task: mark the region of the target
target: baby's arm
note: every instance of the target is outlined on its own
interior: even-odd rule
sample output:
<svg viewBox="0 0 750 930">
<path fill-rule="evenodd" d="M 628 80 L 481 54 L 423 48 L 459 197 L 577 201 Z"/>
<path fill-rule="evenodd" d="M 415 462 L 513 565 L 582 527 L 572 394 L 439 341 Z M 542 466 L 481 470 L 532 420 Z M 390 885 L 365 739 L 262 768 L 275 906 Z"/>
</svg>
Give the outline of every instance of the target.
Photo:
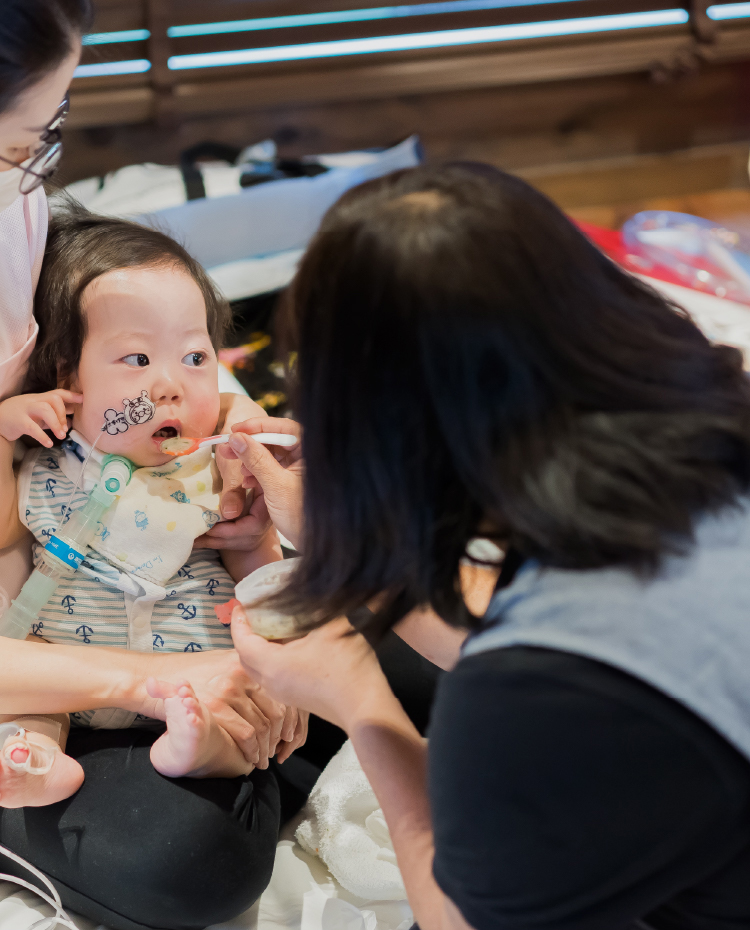
<svg viewBox="0 0 750 930">
<path fill-rule="evenodd" d="M 249 574 L 262 566 L 271 562 L 282 560 L 283 555 L 277 533 L 274 527 L 270 526 L 258 547 L 250 551 L 233 549 L 220 550 L 223 564 L 236 584 Z"/>
<path fill-rule="evenodd" d="M 7 547 L 21 538 L 26 531 L 18 514 L 17 484 L 13 466 L 14 442 L 23 435 L 31 436 L 49 449 L 54 445 L 43 429 L 50 429 L 59 439 L 64 439 L 67 433 L 66 415 L 71 404 L 81 402 L 82 396 L 66 390 L 57 390 L 39 394 L 28 394 L 12 397 L 0 403 L 0 549 Z"/>
</svg>

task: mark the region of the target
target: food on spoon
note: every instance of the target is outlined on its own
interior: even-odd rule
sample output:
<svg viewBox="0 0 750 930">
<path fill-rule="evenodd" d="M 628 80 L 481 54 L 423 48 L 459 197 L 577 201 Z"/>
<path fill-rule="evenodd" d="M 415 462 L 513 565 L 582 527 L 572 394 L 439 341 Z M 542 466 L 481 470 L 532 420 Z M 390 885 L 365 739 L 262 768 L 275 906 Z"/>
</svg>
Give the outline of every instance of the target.
<svg viewBox="0 0 750 930">
<path fill-rule="evenodd" d="M 195 439 L 188 437 L 175 436 L 165 439 L 160 445 L 160 450 L 165 453 L 175 456 L 180 455 L 192 450 L 192 446 L 197 449 L 198 444 L 201 440 Z"/>
</svg>

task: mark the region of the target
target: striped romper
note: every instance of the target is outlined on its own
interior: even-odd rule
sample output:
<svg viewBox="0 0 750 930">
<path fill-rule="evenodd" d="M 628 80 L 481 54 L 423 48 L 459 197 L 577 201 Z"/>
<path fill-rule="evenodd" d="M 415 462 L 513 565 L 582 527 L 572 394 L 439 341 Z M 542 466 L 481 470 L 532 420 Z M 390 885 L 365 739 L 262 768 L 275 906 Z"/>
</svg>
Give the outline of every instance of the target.
<svg viewBox="0 0 750 930">
<path fill-rule="evenodd" d="M 234 582 L 224 568 L 217 550 L 199 549 L 192 552 L 173 577 L 163 587 L 136 576 L 90 549 L 77 573 L 62 580 L 33 627 L 33 633 L 53 643 L 116 647 L 144 652 L 190 652 L 233 647 L 230 631 L 217 620 L 213 607 L 234 597 Z M 21 520 L 34 534 L 33 557 L 36 565 L 49 538 L 56 531 L 83 465 L 84 449 L 69 439 L 59 447 L 32 450 L 25 456 L 19 477 L 19 507 Z M 70 716 L 73 725 L 112 728 L 154 724 L 151 719 L 120 709 L 83 710 Z M 98 479 L 98 466 L 86 471 L 85 491 L 79 487 L 69 507 L 74 511 L 84 505 L 94 482 Z"/>
</svg>

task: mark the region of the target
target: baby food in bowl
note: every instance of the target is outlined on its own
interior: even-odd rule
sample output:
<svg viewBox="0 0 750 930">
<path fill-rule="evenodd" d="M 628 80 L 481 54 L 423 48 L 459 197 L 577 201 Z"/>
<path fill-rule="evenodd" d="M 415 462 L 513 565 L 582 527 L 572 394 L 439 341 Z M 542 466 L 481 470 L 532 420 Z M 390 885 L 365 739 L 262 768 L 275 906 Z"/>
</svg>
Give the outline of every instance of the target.
<svg viewBox="0 0 750 930">
<path fill-rule="evenodd" d="M 285 640 L 297 638 L 304 634 L 296 618 L 268 608 L 254 606 L 269 596 L 281 590 L 288 582 L 289 573 L 295 569 L 295 558 L 267 564 L 253 572 L 235 586 L 235 599 L 214 609 L 222 623 L 229 624 L 234 606 L 241 605 L 244 609 L 253 632 L 268 640 Z"/>
</svg>

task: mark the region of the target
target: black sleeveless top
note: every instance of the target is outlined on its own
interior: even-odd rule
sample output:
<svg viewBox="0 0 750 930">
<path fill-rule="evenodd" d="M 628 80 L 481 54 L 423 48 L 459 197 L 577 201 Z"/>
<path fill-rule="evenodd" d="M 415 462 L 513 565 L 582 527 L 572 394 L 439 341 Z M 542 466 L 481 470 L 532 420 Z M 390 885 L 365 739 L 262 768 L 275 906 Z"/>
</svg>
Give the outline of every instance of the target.
<svg viewBox="0 0 750 930">
<path fill-rule="evenodd" d="M 466 657 L 440 683 L 430 726 L 429 777 L 436 846 L 434 872 L 437 882 L 476 930 L 624 930 L 639 921 L 655 930 L 737 930 L 750 927 L 750 763 L 718 733 L 681 704 L 633 676 L 592 659 L 550 649 L 514 645 Z"/>
</svg>

